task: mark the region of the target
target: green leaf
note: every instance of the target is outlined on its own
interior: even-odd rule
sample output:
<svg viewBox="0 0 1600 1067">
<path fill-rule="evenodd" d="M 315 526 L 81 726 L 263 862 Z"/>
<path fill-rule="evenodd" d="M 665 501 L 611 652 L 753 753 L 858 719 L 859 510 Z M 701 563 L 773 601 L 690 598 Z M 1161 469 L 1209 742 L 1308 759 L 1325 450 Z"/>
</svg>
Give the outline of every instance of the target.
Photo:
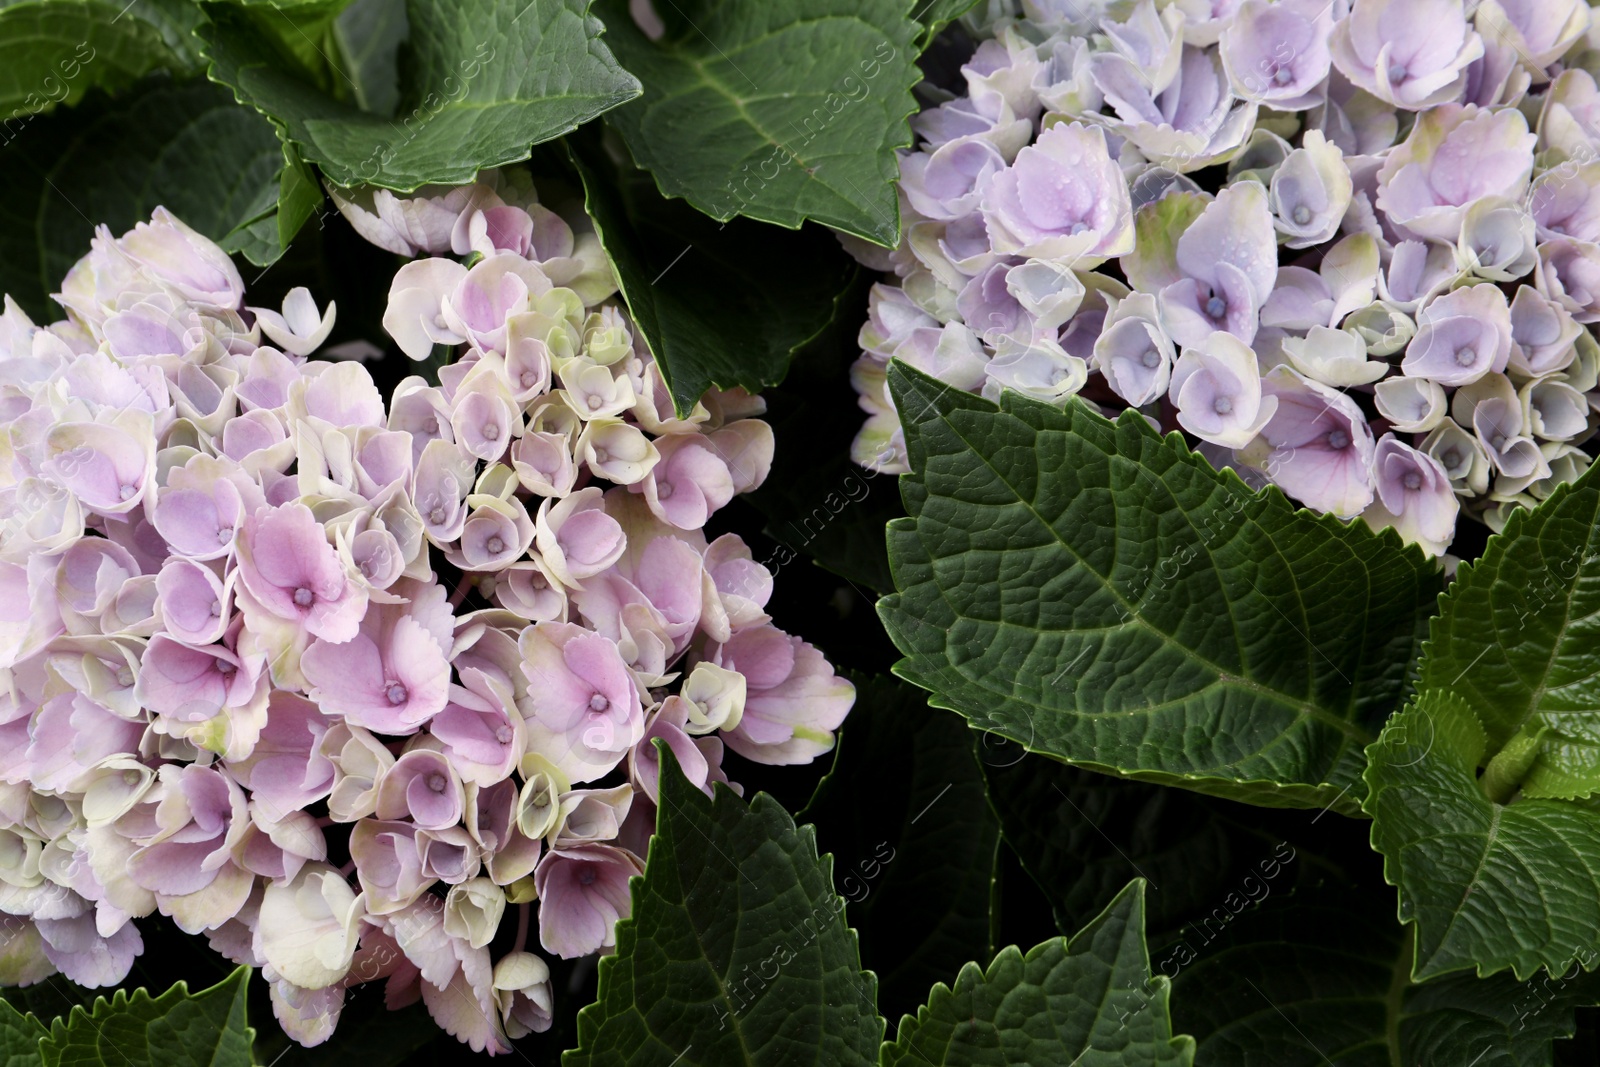
<svg viewBox="0 0 1600 1067">
<path fill-rule="evenodd" d="M 634 881 L 632 915 L 618 924 L 616 954 L 600 960 L 598 1000 L 578 1014 L 579 1047 L 563 1056 L 565 1065 L 709 1065 L 786 1063 L 860 1065 L 873 1063 L 883 1026 L 874 1008 L 876 979 L 860 969 L 856 938 L 843 921 L 844 901 L 833 892 L 831 857 L 817 855 L 813 827 L 799 827 L 774 799 L 761 793 L 748 806 L 725 787 L 717 787 L 714 801 L 687 782 L 664 745 L 660 745 L 662 802 L 644 876 Z"/>
<path fill-rule="evenodd" d="M 1283 893 L 1308 871 L 1327 867 L 1299 845 L 1312 832 L 1304 812 L 1269 812 L 1203 796 L 1081 770 L 1038 755 L 1024 756 L 1019 745 L 1006 743 L 985 746 L 982 759 L 990 800 L 1000 819 L 1003 837 L 1054 908 L 1057 927 L 1070 932 L 1106 906 L 1132 876 L 1143 877 L 1153 888 L 1147 903 L 1147 929 L 1153 938 L 1208 915 L 1249 875 Z"/>
<path fill-rule="evenodd" d="M 96 223 L 119 235 L 164 205 L 190 226 L 228 247 L 240 247 L 230 236 L 238 228 L 273 210 L 285 157 L 271 125 L 252 110 L 237 105 L 225 90 L 204 81 L 174 84 L 158 79 L 112 101 L 96 100 L 38 119 L 3 150 L 5 195 L 0 200 L 0 288 L 12 294 L 30 314 L 48 320 L 60 314 L 46 295 L 57 290 L 67 270 L 87 251 Z"/>
<path fill-rule="evenodd" d="M 246 1023 L 246 998 L 250 968 L 242 965 L 216 985 L 191 995 L 182 981 L 154 999 L 142 987 L 131 994 L 118 988 L 110 1000 L 98 996 L 91 1010 L 76 1005 L 67 1019 L 56 1019 L 41 1046 L 44 1067 L 114 1067 L 127 1063 L 165 1067 L 250 1067 L 253 1031 Z"/>
<path fill-rule="evenodd" d="M 1452 692 L 1470 707 L 1487 734 L 1491 758 L 1516 737 L 1538 735 L 1537 756 L 1518 783 L 1524 796 L 1569 797 L 1589 795 L 1600 787 L 1600 468 L 1592 467 L 1576 484 L 1563 486 L 1533 512 L 1518 510 L 1476 563 L 1463 563 L 1434 620 L 1420 670 L 1418 689 Z"/>
<path fill-rule="evenodd" d="M 1594 975 L 1575 974 L 1544 982 L 1519 983 L 1506 973 L 1486 980 L 1459 974 L 1421 985 L 1410 982 L 1412 937 L 1398 925 L 1379 894 L 1340 884 L 1284 895 L 1274 894 L 1209 935 L 1198 929 L 1163 956 L 1161 968 L 1172 974 L 1173 1024 L 1197 1039 L 1196 1067 L 1230 1067 L 1257 1063 L 1283 1067 L 1387 1067 L 1396 1064 L 1436 1067 L 1552 1067 L 1554 1040 L 1573 1035 L 1575 1007 L 1596 1003 L 1600 987 Z"/>
<path fill-rule="evenodd" d="M 1414 975 L 1418 980 L 1474 967 L 1481 976 L 1509 968 L 1522 979 L 1542 966 L 1559 975 L 1578 961 L 1591 970 L 1600 960 L 1592 951 L 1600 921 L 1600 811 L 1590 802 L 1526 798 L 1505 806 L 1487 798 L 1476 775 L 1487 751 L 1487 735 L 1460 697 L 1429 689 L 1388 725 L 1379 741 L 1369 748 L 1367 812 L 1373 817 L 1372 844 L 1385 858 L 1385 877 L 1399 889 L 1401 920 L 1417 925 L 1418 949 Z"/>
<path fill-rule="evenodd" d="M 582 176 L 587 208 L 616 271 L 621 290 L 636 323 L 659 362 L 679 413 L 686 415 L 707 389 L 743 386 L 753 392 L 782 380 L 794 354 L 825 330 L 840 311 L 840 298 L 850 290 L 859 270 L 830 235 L 814 227 L 792 234 L 742 220 L 720 226 L 685 205 L 664 200 L 645 174 L 630 166 L 619 172 L 597 147 L 577 138 L 572 153 Z"/>
<path fill-rule="evenodd" d="M 41 1067 L 40 1040 L 48 1036 L 49 1032 L 33 1014 L 20 1012 L 9 1003 L 0 999 L 0 1067 Z"/>
<path fill-rule="evenodd" d="M 721 222 L 742 215 L 796 229 L 807 218 L 892 248 L 899 242 L 896 149 L 912 144 L 907 117 L 917 108 L 909 90 L 919 81 L 913 39 L 920 27 L 907 16 L 904 0 L 767 0 L 761 4 L 722 0 L 684 0 L 654 5 L 666 27 L 659 40 L 651 41 L 630 18 L 627 0 L 603 0 L 595 6 L 609 29 L 608 39 L 623 64 L 642 79 L 645 95 L 609 116 L 639 165 L 652 172 L 666 196 L 683 198 Z"/>
<path fill-rule="evenodd" d="M 1144 882 L 1135 879 L 1112 902 L 1105 911 L 1072 938 L 1056 938 L 1036 946 L 1024 956 L 1014 945 L 1003 950 L 985 971 L 973 962 L 963 968 L 953 987 L 935 985 L 926 1006 L 901 1021 L 896 1042 L 884 1046 L 883 1067 L 927 1064 L 941 1067 L 1058 1064 L 1091 1067 L 1190 1065 L 1194 1056 L 1193 1038 L 1173 1035 L 1168 1011 L 1169 981 L 1163 976 L 1152 977 L 1144 935 Z"/>
<path fill-rule="evenodd" d="M 1174 435 L 1162 438 L 1134 411 L 1111 424 L 1074 399 L 1064 411 L 1007 393 L 1000 408 L 895 363 L 889 374 L 915 471 L 901 480 L 909 517 L 889 526 L 890 559 L 899 592 L 878 602 L 880 615 L 904 658 L 895 672 L 934 693 L 933 703 L 959 711 L 975 726 L 1076 765 L 1269 806 L 1358 810 L 1364 747 L 1407 692 L 1407 672 L 1440 581 L 1439 567 L 1392 534 L 1295 509 L 1276 489 L 1254 494 L 1231 472 L 1217 473 Z"/>
<path fill-rule="evenodd" d="M 1433 625 L 1421 662 L 1418 699 L 1369 751 L 1373 846 L 1385 855 L 1387 878 L 1399 889 L 1402 917 L 1418 925 L 1418 978 L 1469 968 L 1486 975 L 1509 967 L 1522 978 L 1541 966 L 1560 974 L 1591 945 L 1600 922 L 1600 802 L 1589 796 L 1597 783 L 1600 659 L 1595 640 L 1600 633 L 1600 472 L 1590 471 L 1574 484 L 1562 486 L 1534 511 L 1517 511 L 1476 563 L 1462 565 Z M 1600 960 L 1584 958 L 1588 970 Z"/>
<path fill-rule="evenodd" d="M 913 16 L 923 27 L 922 35 L 919 40 L 919 47 L 925 49 L 944 28 L 978 5 L 979 0 L 917 0 L 914 4 Z"/>
<path fill-rule="evenodd" d="M 281 125 L 306 160 L 317 164 L 328 179 L 340 185 L 371 183 L 407 192 L 427 183 L 465 184 L 480 170 L 528 158 L 532 144 L 552 139 L 639 93 L 638 83 L 618 66 L 599 37 L 601 25 L 587 13 L 586 0 L 532 0 L 515 6 L 487 0 L 411 0 L 406 9 L 410 33 L 408 73 L 395 117 L 365 112 L 322 91 L 316 77 L 238 8 L 221 2 L 202 5 L 207 19 L 198 32 L 205 43 L 212 78 L 232 87 L 240 100 L 257 107 Z"/>
<path fill-rule="evenodd" d="M 355 0 L 339 16 L 332 28 L 333 41 L 341 58 L 337 65 L 350 77 L 354 101 L 361 110 L 381 116 L 393 116 L 400 100 L 398 57 L 400 47 L 408 35 L 405 0 Z"/>
<path fill-rule="evenodd" d="M 198 73 L 198 58 L 188 35 L 198 20 L 194 5 L 182 0 L 46 0 L 21 0 L 0 6 L 0 113 L 6 117 L 0 128 L 7 143 L 29 125 L 28 117 L 61 104 L 74 105 L 92 88 L 115 92 L 127 88 L 151 71 L 164 70 L 177 74 Z"/>
<path fill-rule="evenodd" d="M 863 964 L 879 976 L 879 1013 L 891 1020 L 916 1009 L 934 981 L 952 981 L 967 960 L 991 958 L 989 902 L 1000 830 L 987 802 L 974 745 L 976 735 L 956 717 L 928 707 L 923 692 L 886 677 L 856 678 L 857 703 L 841 734 L 831 768 L 798 818 L 815 824 L 820 846 L 833 854 L 838 865 L 837 886 L 849 902 L 846 919 L 859 934 Z"/>
</svg>

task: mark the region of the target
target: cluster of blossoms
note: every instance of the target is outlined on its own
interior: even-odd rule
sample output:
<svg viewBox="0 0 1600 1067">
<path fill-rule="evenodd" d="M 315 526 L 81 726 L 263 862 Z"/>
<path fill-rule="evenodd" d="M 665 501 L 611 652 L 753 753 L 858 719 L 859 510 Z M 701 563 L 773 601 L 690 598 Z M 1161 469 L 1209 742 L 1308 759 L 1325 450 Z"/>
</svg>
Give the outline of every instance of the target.
<svg viewBox="0 0 1600 1067">
<path fill-rule="evenodd" d="M 1310 508 L 1389 527 L 1438 555 L 1451 544 L 1461 509 L 1499 529 L 1512 507 L 1532 504 L 1583 472 L 1599 406 L 1600 346 L 1586 326 L 1600 320 L 1600 47 L 1585 0 L 1021 0 L 961 68 L 967 88 L 914 118 L 919 145 L 901 155 L 902 245 L 879 255 L 847 239 L 864 262 L 897 278 L 874 289 L 853 379 L 869 419 L 856 441 L 856 461 L 891 472 L 906 469 L 903 436 L 884 378 L 891 357 L 991 399 L 1007 388 L 1053 403 L 1081 392 L 1090 403 L 1137 408 L 1161 427 L 1188 431 L 1208 457 L 1258 485 L 1271 481 Z"/>
<path fill-rule="evenodd" d="M 164 211 L 116 240 L 104 228 L 61 286 L 66 319 L 40 328 L 8 299 L 0 331 L 0 677 L 0 982 L 28 985 L 58 971 L 89 987 L 119 983 L 143 946 L 134 919 L 159 911 L 233 960 L 261 967 L 283 1028 L 306 1045 L 330 1036 L 351 984 L 382 979 L 391 1008 L 422 1000 L 442 1027 L 476 1049 L 509 1051 L 509 1039 L 550 1025 L 549 966 L 526 945 L 536 904 L 538 944 L 566 958 L 612 947 L 655 818 L 661 740 L 694 784 L 722 782 L 724 745 L 759 763 L 803 763 L 826 751 L 855 694 L 815 648 L 774 628 L 764 609 L 773 580 L 737 536 L 705 537 L 707 517 L 767 476 L 774 444 L 757 397 L 715 393 L 680 418 L 650 354 L 616 301 L 613 274 L 581 209 L 570 223 L 505 174 L 472 185 L 400 198 L 379 190 L 340 204 L 365 235 L 413 259 L 395 275 L 385 325 L 408 356 L 453 355 L 435 385 L 411 376 L 386 400 L 359 358 L 307 359 L 327 340 L 335 315 L 297 288 L 278 311 L 245 307 L 242 279 L 224 252 Z"/>
</svg>

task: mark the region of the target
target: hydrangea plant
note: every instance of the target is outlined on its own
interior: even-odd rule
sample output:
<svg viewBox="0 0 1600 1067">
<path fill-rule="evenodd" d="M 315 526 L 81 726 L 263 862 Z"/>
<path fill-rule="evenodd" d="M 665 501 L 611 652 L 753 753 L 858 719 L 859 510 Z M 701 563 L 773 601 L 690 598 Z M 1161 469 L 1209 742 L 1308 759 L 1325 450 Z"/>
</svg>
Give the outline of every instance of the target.
<svg viewBox="0 0 1600 1067">
<path fill-rule="evenodd" d="M 346 1063 L 394 1067 L 502 1056 L 573 1065 L 910 1065 L 1571 1064 L 1594 1058 L 1600 930 L 1600 469 L 1600 23 L 1585 0 L 672 0 L 11 0 L 0 13 L 0 511 L 0 1058 L 20 1067 Z"/>
</svg>

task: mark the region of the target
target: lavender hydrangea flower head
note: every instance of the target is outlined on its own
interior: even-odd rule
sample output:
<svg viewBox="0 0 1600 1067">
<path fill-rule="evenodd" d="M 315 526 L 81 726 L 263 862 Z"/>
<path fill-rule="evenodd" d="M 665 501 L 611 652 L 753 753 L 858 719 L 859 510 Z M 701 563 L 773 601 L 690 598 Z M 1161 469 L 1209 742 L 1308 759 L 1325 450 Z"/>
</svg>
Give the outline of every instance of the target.
<svg viewBox="0 0 1600 1067">
<path fill-rule="evenodd" d="M 983 98 L 956 95 L 913 120 L 926 157 L 963 136 L 981 137 L 1013 165 L 997 171 L 987 149 L 971 152 L 973 187 L 986 181 L 980 232 L 970 221 L 965 178 L 950 185 L 957 211 L 924 202 L 898 249 L 874 263 L 894 275 L 875 289 L 852 381 L 868 417 L 851 455 L 872 470 L 904 472 L 910 465 L 886 375 L 892 358 L 992 400 L 1009 390 L 1057 407 L 1081 394 L 1106 414 L 1130 406 L 1163 431 L 1184 430 L 1213 460 L 1280 487 L 1313 509 L 1393 527 L 1437 555 L 1449 545 L 1458 516 L 1499 527 L 1513 508 L 1537 502 L 1586 464 L 1588 411 L 1600 410 L 1600 349 L 1589 328 L 1600 319 L 1600 91 L 1593 76 L 1592 13 L 1576 0 L 1338 0 L 1178 0 L 1165 4 L 1024 4 L 1038 63 L 1024 55 L 1016 25 L 999 22 L 979 64 Z M 1106 131 L 1095 174 L 1121 173 L 1131 211 L 1132 245 L 1104 262 L 1066 243 L 1029 245 L 1021 220 L 1067 219 L 1058 190 L 1030 180 L 1041 146 L 1065 129 Z M 1000 87 L 1009 70 L 1029 71 L 1028 92 Z M 930 163 L 904 167 L 911 198 Z M 1038 126 L 1024 131 L 1017 116 L 1038 104 Z"/>
</svg>

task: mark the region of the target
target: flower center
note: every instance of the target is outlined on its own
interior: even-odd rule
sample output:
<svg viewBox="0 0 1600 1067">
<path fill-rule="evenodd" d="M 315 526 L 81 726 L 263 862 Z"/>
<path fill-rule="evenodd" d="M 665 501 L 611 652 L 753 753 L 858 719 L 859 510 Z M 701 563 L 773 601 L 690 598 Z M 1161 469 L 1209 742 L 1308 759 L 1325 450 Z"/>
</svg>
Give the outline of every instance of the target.
<svg viewBox="0 0 1600 1067">
<path fill-rule="evenodd" d="M 1492 447 L 1498 452 L 1503 450 L 1506 440 L 1505 434 L 1495 434 L 1491 440 Z"/>
<path fill-rule="evenodd" d="M 1402 480 L 1406 490 L 1415 491 L 1421 488 L 1422 482 L 1422 478 L 1419 472 L 1411 471 L 1404 475 Z"/>
<path fill-rule="evenodd" d="M 1278 67 L 1274 72 L 1272 78 L 1275 83 L 1280 86 L 1288 85 L 1293 79 L 1293 72 L 1287 67 Z"/>
<path fill-rule="evenodd" d="M 1468 346 L 1457 350 L 1455 357 L 1457 364 L 1463 367 L 1470 367 L 1477 361 L 1477 354 L 1474 348 Z"/>
<path fill-rule="evenodd" d="M 513 732 L 510 725 L 502 724 L 496 728 L 495 734 L 497 742 L 503 745 L 508 744 L 513 740 Z"/>
<path fill-rule="evenodd" d="M 597 447 L 592 450 L 593 454 L 594 462 L 598 464 L 603 464 L 609 461 L 610 457 L 606 449 Z"/>
<path fill-rule="evenodd" d="M 292 595 L 294 603 L 300 607 L 305 608 L 312 606 L 315 601 L 315 593 L 308 587 L 302 586 L 295 589 Z"/>
<path fill-rule="evenodd" d="M 1389 67 L 1387 73 L 1391 85 L 1396 85 L 1403 81 L 1407 76 L 1408 72 L 1406 66 L 1400 63 L 1395 63 Z"/>
<path fill-rule="evenodd" d="M 1453 469 L 1457 468 L 1461 461 L 1461 456 L 1458 449 L 1452 448 L 1446 451 L 1440 458 L 1447 469 Z"/>
<path fill-rule="evenodd" d="M 234 528 L 225 526 L 219 528 L 217 532 L 217 539 L 219 544 L 226 545 L 231 541 L 234 535 Z"/>
<path fill-rule="evenodd" d="M 137 490 L 132 484 L 122 484 L 119 488 L 119 496 L 120 500 L 125 501 L 129 500 L 136 494 Z"/>
<path fill-rule="evenodd" d="M 587 405 L 590 410 L 598 410 L 602 405 L 602 399 L 600 396 L 591 394 L 587 399 Z"/>
<path fill-rule="evenodd" d="M 1207 300 L 1205 307 L 1205 312 L 1208 317 L 1219 320 L 1223 318 L 1227 310 L 1227 303 L 1222 297 L 1214 295 Z"/>
<path fill-rule="evenodd" d="M 133 685 L 134 681 L 133 673 L 129 667 L 125 665 L 117 671 L 117 681 L 119 686 L 125 688 Z"/>
<path fill-rule="evenodd" d="M 1306 225 L 1312 220 L 1312 213 L 1308 206 L 1303 204 L 1296 207 L 1292 213 L 1292 218 L 1297 225 Z"/>
<path fill-rule="evenodd" d="M 483 424 L 481 430 L 482 436 L 487 440 L 493 440 L 499 437 L 500 430 L 497 424 L 490 422 Z"/>
<path fill-rule="evenodd" d="M 1161 364 L 1161 358 L 1160 353 L 1154 349 L 1149 349 L 1141 356 L 1141 362 L 1144 367 L 1150 369 L 1155 369 Z"/>
<path fill-rule="evenodd" d="M 236 671 L 235 665 L 224 660 L 217 660 L 215 669 L 219 673 L 225 675 L 230 675 Z"/>
<path fill-rule="evenodd" d="M 392 682 L 386 687 L 385 696 L 391 705 L 396 706 L 406 703 L 408 696 L 408 690 L 402 683 Z"/>
<path fill-rule="evenodd" d="M 504 551 L 506 546 L 502 538 L 497 535 L 489 537 L 485 544 L 487 551 L 494 555 L 498 555 Z"/>
<path fill-rule="evenodd" d="M 577 875 L 577 880 L 579 884 L 586 887 L 592 885 L 595 881 L 597 877 L 594 870 L 591 866 L 586 865 L 580 869 Z"/>
<path fill-rule="evenodd" d="M 442 793 L 445 789 L 447 783 L 444 775 L 440 773 L 436 772 L 429 775 L 426 780 L 426 784 L 429 789 L 436 793 Z"/>
<path fill-rule="evenodd" d="M 1079 235 L 1089 231 L 1089 227 L 1084 223 L 1080 221 L 1074 223 L 1069 231 L 1071 235 Z"/>
<path fill-rule="evenodd" d="M 657 493 L 658 499 L 663 500 L 670 498 L 673 492 L 673 485 L 669 482 L 659 482 L 657 488 Z"/>
<path fill-rule="evenodd" d="M 140 776 L 138 772 L 129 768 L 123 772 L 122 777 L 124 784 L 131 787 L 137 785 L 140 780 Z"/>
<path fill-rule="evenodd" d="M 535 572 L 530 577 L 528 581 L 531 588 L 538 590 L 547 588 L 547 582 L 545 578 L 542 574 Z"/>
<path fill-rule="evenodd" d="M 1327 433 L 1326 440 L 1329 448 L 1335 450 L 1342 450 L 1349 446 L 1351 440 L 1349 434 L 1342 430 L 1336 429 Z"/>
<path fill-rule="evenodd" d="M 1212 405 L 1215 413 L 1219 415 L 1227 415 L 1231 413 L 1233 409 L 1233 402 L 1231 397 L 1224 395 L 1215 398 Z"/>
<path fill-rule="evenodd" d="M 442 525 L 445 520 L 445 514 L 442 507 L 434 507 L 429 514 L 429 520 L 432 525 Z"/>
<path fill-rule="evenodd" d="M 538 380 L 535 374 L 531 371 L 524 371 L 520 377 L 520 382 L 524 389 L 531 389 L 536 385 Z"/>
<path fill-rule="evenodd" d="M 221 611 L 221 605 L 219 600 L 213 599 L 209 608 L 209 614 L 213 617 L 220 617 Z"/>
<path fill-rule="evenodd" d="M 606 697 L 597 692 L 591 696 L 588 702 L 588 706 L 592 712 L 598 713 L 602 713 L 609 709 L 610 703 Z"/>
</svg>

